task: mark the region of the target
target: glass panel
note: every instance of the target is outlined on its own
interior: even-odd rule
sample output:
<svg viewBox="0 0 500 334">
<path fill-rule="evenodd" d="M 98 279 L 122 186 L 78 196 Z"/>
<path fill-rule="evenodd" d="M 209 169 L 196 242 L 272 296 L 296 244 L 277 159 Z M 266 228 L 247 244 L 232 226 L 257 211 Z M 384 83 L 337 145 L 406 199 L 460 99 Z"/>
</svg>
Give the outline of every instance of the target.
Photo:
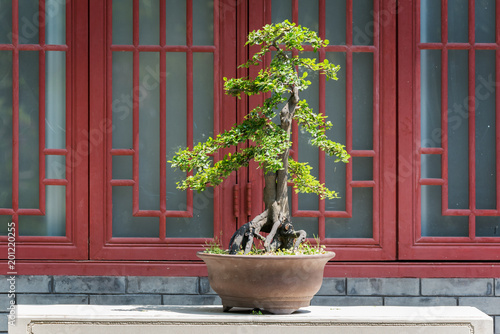
<svg viewBox="0 0 500 334">
<path fill-rule="evenodd" d="M 186 45 L 186 0 L 166 0 L 166 45 Z"/>
<path fill-rule="evenodd" d="M 213 45 L 214 23 L 214 15 L 213 17 L 214 5 L 213 0 L 193 0 L 193 17 L 192 21 L 193 27 L 193 45 Z"/>
<path fill-rule="evenodd" d="M 353 0 L 353 45 L 373 45 L 374 37 L 374 19 L 373 15 L 374 11 L 373 5 L 374 1 L 372 0 Z"/>
<path fill-rule="evenodd" d="M 8 215 L 0 215 L 0 234 L 1 236 L 5 236 L 9 234 L 9 232 L 14 234 L 14 230 L 12 228 L 16 229 L 15 225 L 12 224 L 13 220 L 12 221 L 12 216 Z"/>
<path fill-rule="evenodd" d="M 112 192 L 112 215 L 113 219 L 112 232 L 112 237 L 159 237 L 159 225 L 158 227 L 159 217 L 133 217 L 132 213 L 133 197 L 133 187 L 114 186 Z"/>
<path fill-rule="evenodd" d="M 139 43 L 143 45 L 159 45 L 160 20 L 159 13 L 160 4 L 159 0 L 139 0 Z"/>
<path fill-rule="evenodd" d="M 39 44 L 39 1 L 37 0 L 23 0 L 19 2 L 19 13 L 18 17 L 19 23 L 19 44 Z"/>
<path fill-rule="evenodd" d="M 421 178 L 441 178 L 441 161 L 442 155 L 433 154 L 435 155 L 430 154 L 421 154 Z"/>
<path fill-rule="evenodd" d="M 317 147 L 310 145 L 311 135 L 301 127 L 299 127 L 298 140 L 298 161 L 303 162 L 308 162 L 312 169 L 310 174 L 317 178 L 319 177 L 319 150 Z M 319 76 L 317 72 L 307 71 L 309 72 L 308 79 L 312 83 L 307 90 L 300 92 L 300 97 L 302 100 L 306 100 L 310 107 L 315 113 L 319 113 Z M 310 194 L 298 193 L 298 206 L 299 210 L 319 210 L 319 197 L 314 194 Z M 311 52 L 304 52 L 302 57 L 314 59 L 318 62 L 318 57 L 317 53 Z M 302 76 L 301 72 L 298 76 Z"/>
<path fill-rule="evenodd" d="M 352 165 L 353 176 L 353 180 L 373 180 L 373 157 L 353 157 L 351 161 Z"/>
<path fill-rule="evenodd" d="M 290 0 L 272 0 L 272 23 L 280 23 L 286 20 L 292 21 L 292 1 Z"/>
<path fill-rule="evenodd" d="M 186 55 L 183 53 L 167 53 L 166 58 L 166 133 L 167 161 L 171 160 L 173 156 L 178 150 L 187 146 L 187 112 L 186 99 L 187 95 L 186 84 Z M 186 196 L 185 192 L 176 189 L 176 183 L 186 176 L 182 171 L 171 168 L 169 163 L 166 167 L 166 186 L 167 210 L 185 210 L 180 208 L 183 204 L 185 207 Z"/>
<path fill-rule="evenodd" d="M 39 208 L 39 88 L 39 61 L 38 52 L 30 51 L 20 51 L 19 54 L 19 208 Z"/>
<path fill-rule="evenodd" d="M 496 169 L 496 126 L 495 107 L 496 101 L 494 89 L 491 86 L 485 87 L 484 83 L 493 78 L 493 73 L 495 73 L 495 50 L 476 50 L 475 69 L 475 80 L 476 84 L 475 95 L 476 99 L 475 122 L 475 139 L 476 195 L 476 208 L 481 209 L 496 209 L 496 180 L 497 176 Z"/>
<path fill-rule="evenodd" d="M 46 44 L 65 44 L 66 38 L 66 1 L 56 0 L 46 0 L 45 7 L 46 12 L 45 16 L 46 22 Z"/>
<path fill-rule="evenodd" d="M 421 110 L 421 147 L 441 147 L 441 137 L 442 133 L 441 126 L 441 50 L 421 50 L 421 94 L 420 98 Z"/>
<path fill-rule="evenodd" d="M 295 230 L 302 230 L 306 231 L 308 238 L 312 238 L 319 235 L 319 231 L 318 218 L 316 217 L 296 217 L 292 216 L 291 221 L 293 225 Z M 291 210 L 293 201 L 292 193 L 294 192 L 293 187 L 289 186 L 287 190 L 288 194 L 288 201 Z M 299 207 L 301 201 L 304 201 L 299 198 Z M 312 210 L 318 210 L 317 205 L 316 205 L 316 209 Z M 316 204 L 318 199 L 316 198 Z"/>
<path fill-rule="evenodd" d="M 500 217 L 492 217 L 480 216 L 476 216 L 476 237 L 500 237 Z"/>
<path fill-rule="evenodd" d="M 159 67 L 159 53 L 147 52 L 140 53 L 140 69 L 139 80 L 145 92 L 139 99 L 139 207 L 143 210 L 157 210 L 160 206 L 160 186 L 159 182 L 160 176 L 160 123 L 159 102 L 160 98 L 159 81 L 159 73 L 146 70 Z"/>
<path fill-rule="evenodd" d="M 441 186 L 433 186 L 421 185 L 421 235 L 424 237 L 467 237 L 469 234 L 469 216 L 442 216 L 441 197 Z"/>
<path fill-rule="evenodd" d="M 328 238 L 373 238 L 373 188 L 352 188 L 352 218 L 325 218 L 325 236 Z"/>
<path fill-rule="evenodd" d="M 132 134 L 133 128 L 133 52 L 113 52 L 112 81 L 113 79 L 112 90 L 113 99 L 112 106 L 113 128 L 112 147 L 118 149 L 133 149 L 133 138 Z M 141 97 L 143 95 L 141 85 L 138 90 Z"/>
<path fill-rule="evenodd" d="M 166 237 L 175 237 L 173 238 L 190 237 L 208 238 L 214 236 L 213 225 L 213 199 L 214 197 L 213 188 L 209 188 L 200 193 L 196 192 L 193 192 L 193 218 L 174 218 L 166 217 Z M 180 210 L 186 210 L 186 203 L 180 206 Z"/>
<path fill-rule="evenodd" d="M 448 42 L 455 42 L 468 43 L 468 0 L 448 0 Z"/>
<path fill-rule="evenodd" d="M 299 0 L 298 5 L 299 9 L 298 22 L 301 25 L 317 32 L 319 31 L 319 0 Z"/>
<path fill-rule="evenodd" d="M 448 124 L 448 182 L 449 188 L 448 192 L 450 209 L 465 209 L 469 208 L 468 159 L 469 161 L 468 146 L 468 123 L 467 119 L 468 99 L 468 50 L 449 50 L 448 73 L 448 109 L 453 110 L 460 108 L 467 117 L 461 122 L 453 122 L 449 113 Z"/>
<path fill-rule="evenodd" d="M 66 179 L 66 157 L 62 155 L 45 155 L 46 167 L 46 178 L 51 179 Z"/>
<path fill-rule="evenodd" d="M 66 186 L 46 186 L 46 212 L 45 216 L 19 216 L 19 234 L 25 236 L 66 236 Z"/>
<path fill-rule="evenodd" d="M 12 43 L 12 0 L 0 0 L 0 44 L 8 44 Z"/>
<path fill-rule="evenodd" d="M 13 157 L 12 146 L 12 140 L 13 136 L 12 129 L 12 51 L 0 51 L 0 208 L 12 208 L 12 161 Z"/>
<path fill-rule="evenodd" d="M 133 179 L 133 156 L 112 156 L 112 179 L 126 179 L 130 180 Z"/>
<path fill-rule="evenodd" d="M 213 82 L 214 78 L 213 67 L 213 53 L 193 53 L 193 77 L 197 79 L 193 83 L 193 96 L 195 97 L 193 103 L 193 132 L 194 144 L 204 141 L 213 135 L 213 115 L 214 111 L 213 107 L 214 101 L 214 87 Z"/>
<path fill-rule="evenodd" d="M 45 113 L 46 148 L 62 149 L 66 148 L 66 139 L 65 141 L 66 132 L 66 53 L 59 51 L 46 51 L 46 67 L 45 72 L 46 78 L 45 82 L 46 94 Z"/>
<path fill-rule="evenodd" d="M 129 44 L 133 44 L 133 0 L 113 0 L 112 5 L 112 38 L 113 44 L 120 44 L 124 45 Z"/>
<path fill-rule="evenodd" d="M 346 45 L 346 0 L 336 0 L 334 1 L 326 1 L 325 6 L 326 18 L 325 29 L 326 29 L 325 33 L 326 39 L 330 40 L 330 45 Z"/>
<path fill-rule="evenodd" d="M 353 53 L 353 86 L 352 98 L 353 107 L 352 115 L 353 150 L 373 149 L 373 53 Z"/>
<path fill-rule="evenodd" d="M 328 138 L 334 141 L 344 144 L 346 143 L 346 59 L 345 53 L 335 52 L 326 52 L 326 58 L 331 63 L 341 67 L 337 75 L 338 81 L 330 80 L 325 82 L 325 115 L 329 117 L 326 119 L 332 123 L 332 128 L 327 131 Z M 337 192 L 341 198 L 332 200 L 326 200 L 325 204 L 327 211 L 345 211 L 346 171 L 346 164 L 340 162 L 335 163 L 335 157 L 326 156 L 325 163 L 325 184 L 328 188 Z"/>
<path fill-rule="evenodd" d="M 436 43 L 441 42 L 441 1 L 431 0 L 421 0 L 420 17 L 420 42 L 425 43 Z"/>
<path fill-rule="evenodd" d="M 495 43 L 495 15 L 496 9 L 495 0 L 476 0 L 475 3 L 475 43 Z"/>
</svg>

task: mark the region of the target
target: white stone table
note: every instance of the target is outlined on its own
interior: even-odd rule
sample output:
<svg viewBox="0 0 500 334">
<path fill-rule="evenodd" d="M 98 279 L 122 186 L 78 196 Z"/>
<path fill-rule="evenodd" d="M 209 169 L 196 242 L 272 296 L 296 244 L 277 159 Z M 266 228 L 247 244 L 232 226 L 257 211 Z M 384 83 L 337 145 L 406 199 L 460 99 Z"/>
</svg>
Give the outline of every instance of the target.
<svg viewBox="0 0 500 334">
<path fill-rule="evenodd" d="M 9 326 L 9 334 L 61 334 L 65 333 L 78 334 L 88 333 L 93 334 L 156 334 L 163 333 L 176 334 L 205 333 L 209 334 L 244 333 L 302 334 L 306 333 L 353 334 L 381 333 L 388 334 L 493 334 L 493 323 L 491 318 L 474 307 L 395 307 L 383 306 L 339 307 L 314 306 L 303 308 L 291 315 L 252 314 L 247 310 L 237 310 L 223 314 L 221 306 L 108 306 L 86 305 L 18 305 L 16 312 L 16 326 Z"/>
</svg>

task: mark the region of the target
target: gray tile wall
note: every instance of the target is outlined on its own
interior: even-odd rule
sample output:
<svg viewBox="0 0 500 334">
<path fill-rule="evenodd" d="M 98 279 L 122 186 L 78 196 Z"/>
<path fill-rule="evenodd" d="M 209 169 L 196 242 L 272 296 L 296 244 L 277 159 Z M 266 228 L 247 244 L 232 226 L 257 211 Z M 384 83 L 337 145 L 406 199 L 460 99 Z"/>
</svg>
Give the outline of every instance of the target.
<svg viewBox="0 0 500 334">
<path fill-rule="evenodd" d="M 114 276 L 16 276 L 15 295 L 16 304 L 106 304 L 110 305 L 127 304 L 164 305 L 220 305 L 220 299 L 210 287 L 206 277 L 136 277 Z M 321 289 L 312 301 L 312 305 L 339 306 L 371 305 L 412 306 L 474 306 L 493 317 L 496 323 L 495 334 L 500 334 L 500 278 L 482 279 L 450 278 L 325 278 Z M 7 333 L 7 318 L 9 302 L 9 285 L 7 281 L 8 276 L 0 276 L 0 333 Z"/>
</svg>

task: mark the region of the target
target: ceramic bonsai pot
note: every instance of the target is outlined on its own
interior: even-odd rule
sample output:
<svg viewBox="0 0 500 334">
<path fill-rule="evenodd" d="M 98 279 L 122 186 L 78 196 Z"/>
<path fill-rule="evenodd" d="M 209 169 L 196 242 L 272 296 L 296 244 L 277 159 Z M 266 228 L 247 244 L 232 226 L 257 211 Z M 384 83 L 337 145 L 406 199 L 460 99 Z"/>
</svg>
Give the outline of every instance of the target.
<svg viewBox="0 0 500 334">
<path fill-rule="evenodd" d="M 207 264 L 209 282 L 213 290 L 218 293 L 222 301 L 224 311 L 229 311 L 232 307 L 255 308 L 263 309 L 275 314 L 290 314 L 302 307 L 309 306 L 312 298 L 319 290 L 322 284 L 324 269 L 327 262 L 336 255 L 332 252 L 315 255 L 292 255 L 288 256 L 266 255 L 237 255 L 213 254 L 198 252 L 197 256 Z"/>
</svg>

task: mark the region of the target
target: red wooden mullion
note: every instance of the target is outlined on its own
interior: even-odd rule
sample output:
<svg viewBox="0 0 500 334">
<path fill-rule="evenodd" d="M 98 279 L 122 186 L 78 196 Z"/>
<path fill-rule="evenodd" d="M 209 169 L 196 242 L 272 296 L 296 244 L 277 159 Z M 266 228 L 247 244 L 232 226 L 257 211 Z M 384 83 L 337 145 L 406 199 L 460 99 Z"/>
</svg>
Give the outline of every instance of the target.
<svg viewBox="0 0 500 334">
<path fill-rule="evenodd" d="M 113 124 L 112 102 L 113 100 L 112 89 L 111 89 L 113 82 L 112 67 L 113 59 L 111 48 L 113 39 L 112 22 L 112 0 L 108 0 L 106 5 L 101 8 L 106 8 L 106 14 L 104 18 L 107 24 L 103 25 L 103 28 L 106 32 L 106 38 L 105 49 L 103 52 L 106 58 L 106 62 L 104 62 L 103 66 L 106 72 L 106 81 L 102 83 L 104 87 L 98 87 L 107 93 L 104 97 L 106 114 L 105 121 Z M 107 154 L 107 152 L 114 152 L 112 145 L 113 133 L 111 130 L 107 135 L 107 139 L 105 142 L 104 159 L 107 167 L 103 173 L 106 186 L 104 187 L 105 191 L 105 195 L 104 196 L 106 204 L 103 209 L 105 213 L 105 217 L 106 225 L 104 223 L 101 231 L 103 235 L 103 240 L 100 241 L 103 244 L 112 239 L 112 210 L 108 209 L 112 207 L 112 192 L 114 184 L 112 178 L 112 156 Z M 135 164 L 136 148 L 133 144 L 133 149 L 129 150 L 132 154 L 133 171 L 136 167 Z M 135 187 L 134 173 L 133 176 L 133 190 Z M 134 90 L 133 88 L 132 99 L 134 99 Z"/>
<path fill-rule="evenodd" d="M 379 5 L 379 1 L 374 1 L 374 11 L 373 15 L 374 23 L 374 46 L 376 50 L 373 53 L 373 114 L 373 150 L 375 151 L 375 155 L 373 158 L 373 191 L 373 240 L 380 241 L 381 228 L 380 223 L 381 210 L 379 193 L 380 189 L 379 183 L 380 177 L 380 84 L 380 27 L 379 16 L 380 10 Z M 362 184 L 372 184 L 370 181 L 356 181 Z"/>
<path fill-rule="evenodd" d="M 12 51 L 12 90 L 13 88 L 12 97 L 12 123 L 13 128 L 12 135 L 12 197 L 13 221 L 18 225 L 19 195 L 19 52 L 17 48 L 19 40 L 18 0 L 13 0 L 12 9 L 12 15 L 13 33 L 12 42 L 14 47 Z M 19 228 L 15 228 L 16 237 L 19 237 Z"/>
<path fill-rule="evenodd" d="M 219 109 L 220 110 L 221 101 L 219 97 L 222 89 L 221 84 L 220 52 L 220 43 L 219 39 L 220 33 L 220 16 L 219 9 L 220 7 L 219 0 L 214 0 L 214 10 L 213 14 L 214 20 L 214 34 L 213 38 L 215 49 L 213 56 L 214 65 L 213 80 L 213 113 L 214 117 L 213 122 L 213 128 L 214 134 L 220 132 L 220 126 L 221 122 Z M 213 188 L 214 193 L 213 210 L 213 220 L 214 236 L 217 236 L 222 227 L 221 222 L 220 197 L 221 191 L 220 187 Z M 217 152 L 213 158 L 218 161 L 219 158 L 219 153 Z"/>
<path fill-rule="evenodd" d="M 496 88 L 495 91 L 496 129 L 496 138 L 495 142 L 496 148 L 496 206 L 497 216 L 500 212 L 500 89 Z M 500 7 L 497 3 L 496 8 L 496 28 L 495 32 L 496 46 L 496 53 L 495 82 L 500 82 L 500 34 L 499 30 L 500 14 Z"/>
<path fill-rule="evenodd" d="M 165 240 L 166 234 L 166 217 L 165 219 L 166 206 L 166 127 L 166 52 L 163 47 L 166 43 L 166 5 L 165 0 L 160 0 L 160 21 L 159 28 L 160 30 L 159 35 L 160 39 L 159 43 L 161 47 L 160 54 L 160 78 L 159 76 L 160 84 L 160 119 L 160 209 L 161 213 L 159 221 L 159 237 L 161 241 Z"/>
<path fill-rule="evenodd" d="M 187 111 L 186 125 L 187 143 L 188 147 L 192 149 L 194 146 L 194 142 L 193 124 L 194 120 L 193 111 L 193 100 L 194 96 L 193 91 L 193 5 L 192 0 L 187 0 L 186 5 L 186 42 L 187 46 L 186 55 L 186 99 L 187 97 L 186 106 Z M 186 203 L 188 212 L 193 213 L 193 193 L 191 189 L 186 190 Z"/>
<path fill-rule="evenodd" d="M 133 43 L 134 47 L 133 56 L 133 148 L 135 152 L 133 159 L 133 179 L 135 183 L 133 189 L 133 215 L 136 215 L 140 209 L 139 206 L 139 107 L 140 103 L 139 99 L 140 87 L 139 79 L 140 75 L 140 56 L 137 47 L 139 44 L 139 0 L 133 0 Z"/>
<path fill-rule="evenodd" d="M 442 168 L 442 177 L 445 181 L 441 189 L 442 196 L 441 201 L 441 206 L 442 216 L 449 208 L 449 189 L 448 166 L 448 155 L 449 151 L 448 146 L 448 72 L 448 51 L 447 47 L 448 39 L 448 0 L 443 0 L 441 8 L 441 51 L 442 55 L 441 62 L 441 129 L 442 133 L 441 138 L 441 147 L 443 148 L 442 163 L 441 170 Z M 421 170 L 421 160 L 419 159 L 418 165 Z M 421 175 L 419 171 L 419 177 Z"/>
<path fill-rule="evenodd" d="M 320 241 L 324 241 L 326 237 L 325 224 L 325 217 L 326 205 L 325 200 L 319 200 L 319 209 L 320 215 L 318 219 L 318 236 Z M 319 16 L 318 20 L 319 24 L 319 37 L 325 40 L 326 30 L 326 5 L 325 0 L 319 0 Z M 326 114 L 326 103 L 325 99 L 326 93 L 326 78 L 322 74 L 319 78 L 319 113 Z M 326 175 L 326 165 L 325 152 L 322 150 L 318 150 L 319 154 L 319 181 L 323 184 L 325 183 Z M 326 52 L 322 47 L 319 51 L 319 62 L 323 62 L 326 57 Z"/>
<path fill-rule="evenodd" d="M 469 82 L 468 93 L 469 97 L 468 102 L 469 120 L 468 118 L 469 126 L 469 207 L 471 213 L 469 217 L 469 236 L 471 240 L 474 240 L 476 235 L 475 221 L 476 201 L 476 180 L 475 135 L 475 113 L 476 109 L 475 105 L 476 101 L 475 86 L 475 50 L 474 46 L 475 34 L 475 7 L 474 0 L 469 1 L 468 16 L 468 38 L 470 46 L 469 51 L 469 76 Z"/>
<path fill-rule="evenodd" d="M 45 45 L 45 0 L 39 0 L 39 11 L 41 15 L 38 16 L 39 20 L 39 41 L 40 51 L 38 52 L 39 56 L 39 208 L 43 215 L 45 215 L 46 199 L 46 188 L 43 182 L 45 175 L 45 155 L 47 154 L 45 151 L 45 141 L 46 137 L 45 130 L 45 77 L 45 57 L 46 53 L 44 49 Z"/>
<path fill-rule="evenodd" d="M 415 132 L 412 139 L 413 145 L 411 146 L 413 154 L 407 156 L 410 160 L 413 171 L 411 184 L 415 194 L 412 198 L 413 210 L 412 214 L 414 218 L 410 227 L 412 232 L 411 235 L 411 244 L 421 238 L 421 188 L 419 185 L 419 180 L 421 176 L 421 170 L 420 166 L 421 158 L 419 152 L 421 148 L 421 103 L 420 99 L 421 93 L 421 52 L 421 48 L 417 47 L 415 51 L 415 57 L 414 70 L 412 79 L 414 83 L 413 106 L 415 106 L 412 115 L 412 124 L 418 124 L 410 128 Z M 419 47 L 421 42 L 420 37 L 420 19 L 421 15 L 420 10 L 420 0 L 415 0 L 415 13 L 413 18 L 416 22 L 415 27 L 415 33 L 414 37 L 417 45 Z M 400 56 L 403 63 L 405 60 L 401 55 L 401 51 Z M 413 1 L 408 0 L 407 5 Z M 401 136 L 401 132 L 397 135 Z M 442 165 L 445 164 L 444 159 Z M 407 242 L 410 241 L 408 237 Z M 401 173 L 401 169 L 398 171 Z"/>
</svg>

